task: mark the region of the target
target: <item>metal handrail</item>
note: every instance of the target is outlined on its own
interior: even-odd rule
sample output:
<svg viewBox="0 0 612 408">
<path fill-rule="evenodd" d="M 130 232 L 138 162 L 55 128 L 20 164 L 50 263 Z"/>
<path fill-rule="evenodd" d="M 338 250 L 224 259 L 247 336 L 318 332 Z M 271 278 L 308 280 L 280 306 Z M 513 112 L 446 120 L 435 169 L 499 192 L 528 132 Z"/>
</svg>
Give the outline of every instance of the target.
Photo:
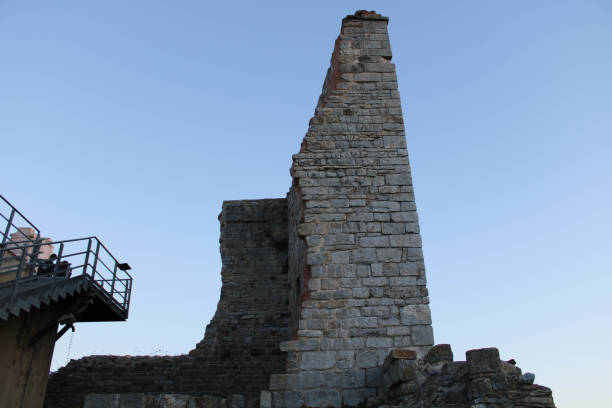
<svg viewBox="0 0 612 408">
<path fill-rule="evenodd" d="M 6 307 L 10 307 L 17 292 L 19 285 L 25 282 L 43 278 L 63 278 L 67 279 L 73 276 L 84 275 L 99 289 L 101 293 L 127 315 L 129 308 L 133 278 L 126 270 L 122 270 L 120 262 L 114 257 L 103 243 L 95 236 L 55 241 L 41 239 L 40 230 L 29 221 L 26 217 L 0 194 L 0 206 L 3 202 L 11 210 L 7 217 L 0 210 L 0 216 L 5 222 L 0 224 L 0 278 L 12 274 L 8 281 L 0 283 L 3 287 L 12 286 L 9 301 Z M 15 221 L 26 225 L 36 231 L 36 239 L 31 239 L 21 230 L 25 227 L 17 227 Z M 42 247 L 50 248 L 55 254 L 55 260 L 48 258 L 49 254 L 41 256 Z M 10 238 L 11 231 L 19 232 L 23 235 L 14 240 Z M 68 247 L 87 245 L 72 251 Z M 107 284 L 111 289 L 106 289 Z"/>
<path fill-rule="evenodd" d="M 12 210 L 13 215 L 15 213 L 22 217 L 24 221 L 28 223 L 30 227 L 31 227 L 36 230 L 38 234 L 40 234 L 40 230 L 33 224 L 18 210 L 3 196 L 0 193 L 0 199 L 6 203 Z"/>
<path fill-rule="evenodd" d="M 0 248 L 0 253 L 8 252 L 14 249 L 20 249 L 21 255 L 0 256 L 0 275 L 15 274 L 14 279 L 10 282 L 13 284 L 11 302 L 19 285 L 25 282 L 44 277 L 63 278 L 67 279 L 74 276 L 85 275 L 94 283 L 107 298 L 124 312 L 128 313 L 131 288 L 133 279 L 129 272 L 121 270 L 118 261 L 95 236 L 82 238 L 49 242 L 40 242 L 8 248 Z M 55 262 L 45 258 L 39 258 L 37 248 L 56 244 L 59 248 Z M 76 244 L 88 246 L 85 250 L 78 249 L 73 252 L 66 252 L 66 244 Z M 112 260 L 115 266 L 112 270 L 104 261 L 103 257 Z M 77 266 L 73 266 L 75 259 L 83 259 Z M 73 263 L 67 263 L 67 258 Z M 4 265 L 12 260 L 10 265 Z M 35 258 L 27 260 L 30 256 Z"/>
</svg>

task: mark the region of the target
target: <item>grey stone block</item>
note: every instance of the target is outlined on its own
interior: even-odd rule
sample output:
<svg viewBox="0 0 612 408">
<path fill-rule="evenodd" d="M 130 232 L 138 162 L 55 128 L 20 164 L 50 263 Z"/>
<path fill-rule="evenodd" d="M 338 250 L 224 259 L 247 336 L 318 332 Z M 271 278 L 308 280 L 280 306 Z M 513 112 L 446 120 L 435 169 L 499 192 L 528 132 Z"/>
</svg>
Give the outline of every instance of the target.
<svg viewBox="0 0 612 408">
<path fill-rule="evenodd" d="M 417 368 L 417 364 L 415 360 L 398 359 L 390 363 L 382 375 L 381 382 L 382 386 L 386 387 L 387 389 L 401 382 L 411 382 L 416 381 L 418 369 Z"/>
<path fill-rule="evenodd" d="M 245 408 L 246 406 L 246 399 L 244 395 L 236 394 L 234 394 L 228 398 L 229 407 L 227 408 Z M 189 408 L 191 407 L 186 407 Z"/>
<path fill-rule="evenodd" d="M 305 389 L 312 389 L 317 388 L 323 385 L 323 373 L 320 371 L 304 371 L 295 374 L 295 387 L 300 390 Z"/>
<path fill-rule="evenodd" d="M 401 310 L 401 323 L 405 325 L 426 325 L 431 324 L 431 315 L 429 305 L 421 304 L 417 304 L 415 305 L 410 305 L 404 306 Z"/>
<path fill-rule="evenodd" d="M 454 358 L 452 350 L 450 344 L 438 344 L 431 348 L 423 359 L 425 363 L 434 364 L 452 362 Z"/>
<path fill-rule="evenodd" d="M 466 358 L 470 374 L 494 373 L 501 370 L 501 361 L 499 356 L 499 352 L 497 348 L 485 348 L 479 349 L 468 350 L 466 353 Z"/>
<path fill-rule="evenodd" d="M 85 396 L 84 408 L 119 408 L 119 394 L 90 394 Z M 144 397 L 140 394 L 142 399 Z M 144 405 L 144 399 L 143 401 L 143 407 Z"/>
<path fill-rule="evenodd" d="M 357 388 L 364 387 L 366 383 L 365 370 L 361 369 L 354 369 L 352 370 L 347 370 L 339 371 L 335 372 L 329 371 L 325 373 L 325 386 L 329 388 Z"/>
<path fill-rule="evenodd" d="M 311 370 L 328 369 L 334 367 L 336 363 L 336 358 L 337 356 L 335 351 L 315 351 L 313 352 L 303 352 L 301 356 L 301 361 L 300 368 L 303 370 Z"/>
<path fill-rule="evenodd" d="M 402 257 L 402 250 L 397 248 L 380 248 L 376 250 L 377 256 L 377 260 L 384 263 L 387 262 L 400 262 Z"/>
<path fill-rule="evenodd" d="M 342 396 L 343 406 L 349 407 L 353 407 L 358 406 L 365 401 L 370 397 L 376 395 L 376 390 L 372 388 L 360 388 L 362 389 L 347 390 L 342 392 Z"/>
<path fill-rule="evenodd" d="M 370 368 L 378 366 L 378 354 L 376 350 L 357 350 L 356 353 L 356 367 L 361 368 Z"/>
<path fill-rule="evenodd" d="M 354 263 L 368 264 L 375 263 L 377 259 L 376 250 L 375 248 L 360 248 L 352 251 L 352 259 Z"/>
<path fill-rule="evenodd" d="M 320 389 L 320 390 L 305 391 L 305 399 L 306 407 L 318 408 L 333 407 L 341 407 L 342 403 L 342 397 L 339 391 L 333 390 Z"/>
<path fill-rule="evenodd" d="M 284 391 L 282 392 L 273 392 L 272 396 L 273 398 L 273 406 L 276 408 L 303 408 L 304 404 L 304 401 L 302 393 L 297 391 Z"/>
<path fill-rule="evenodd" d="M 269 391 L 261 391 L 260 396 L 259 408 L 273 408 L 272 403 L 272 393 Z"/>
<path fill-rule="evenodd" d="M 420 326 L 416 325 L 411 327 L 411 333 L 412 341 L 414 345 L 419 346 L 433 345 L 434 342 L 432 326 L 424 325 Z"/>
</svg>

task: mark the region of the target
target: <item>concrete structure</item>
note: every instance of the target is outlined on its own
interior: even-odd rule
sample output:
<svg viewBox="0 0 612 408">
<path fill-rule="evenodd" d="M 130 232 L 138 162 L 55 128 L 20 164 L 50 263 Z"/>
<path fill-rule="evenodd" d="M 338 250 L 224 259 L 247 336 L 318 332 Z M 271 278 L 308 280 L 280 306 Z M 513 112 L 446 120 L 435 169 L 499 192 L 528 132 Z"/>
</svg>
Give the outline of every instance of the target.
<svg viewBox="0 0 612 408">
<path fill-rule="evenodd" d="M 361 11 L 343 20 L 320 98 L 299 152 L 293 156 L 292 183 L 286 199 L 224 202 L 220 218 L 223 285 L 219 305 L 202 342 L 188 355 L 165 357 L 133 357 L 95 356 L 73 361 L 50 378 L 47 402 L 49 408 L 154 406 L 175 407 L 334 407 L 359 405 L 416 407 L 469 406 L 515 406 L 553 407 L 550 390 L 534 385 L 509 363 L 500 362 L 498 354 L 488 351 L 474 351 L 465 362 L 453 362 L 451 347 L 434 345 L 421 243 L 396 76 L 387 31 L 388 19 L 373 12 Z"/>
<path fill-rule="evenodd" d="M 56 336 L 59 319 L 71 301 L 66 299 L 41 309 L 34 309 L 29 313 L 0 322 L 0 365 L 2 372 L 0 379 L 0 394 L 2 402 L 0 406 L 5 407 L 41 407 L 43 403 Z M 45 327 L 50 328 L 35 342 L 30 341 Z"/>
</svg>

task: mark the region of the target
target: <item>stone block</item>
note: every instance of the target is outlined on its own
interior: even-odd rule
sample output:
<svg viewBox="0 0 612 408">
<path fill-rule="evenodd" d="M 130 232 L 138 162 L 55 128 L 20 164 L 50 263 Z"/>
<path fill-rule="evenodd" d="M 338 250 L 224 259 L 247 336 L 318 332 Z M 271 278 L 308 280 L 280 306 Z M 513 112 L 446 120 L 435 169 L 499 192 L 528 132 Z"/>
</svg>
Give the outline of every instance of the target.
<svg viewBox="0 0 612 408">
<path fill-rule="evenodd" d="M 431 364 L 436 364 L 441 363 L 452 362 L 454 358 L 452 350 L 450 344 L 438 344 L 431 348 L 428 352 L 424 358 L 424 362 Z"/>
<path fill-rule="evenodd" d="M 417 378 L 417 365 L 415 360 L 399 359 L 395 359 L 382 371 L 381 385 L 388 389 L 389 388 L 401 382 L 414 382 Z"/>
<path fill-rule="evenodd" d="M 232 394 L 228 399 L 228 408 L 246 408 L 246 399 L 244 395 L 236 394 Z M 192 408 L 190 407 L 185 407 L 188 408 Z"/>
<path fill-rule="evenodd" d="M 469 350 L 465 353 L 470 375 L 474 375 L 495 373 L 501 370 L 501 361 L 499 356 L 499 352 L 497 348 L 484 348 L 482 349 L 477 349 Z"/>
<path fill-rule="evenodd" d="M 393 235 L 389 236 L 390 242 L 391 247 L 411 247 L 416 248 L 422 246 L 420 234 L 404 234 L 402 235 Z"/>
<path fill-rule="evenodd" d="M 374 248 L 360 248 L 352 251 L 352 259 L 354 263 L 361 264 L 371 264 L 376 262 L 377 258 L 376 249 Z"/>
<path fill-rule="evenodd" d="M 85 396 L 84 408 L 119 408 L 119 394 L 90 394 Z M 144 394 L 140 394 L 142 401 L 142 406 L 137 407 L 139 408 L 144 407 Z"/>
<path fill-rule="evenodd" d="M 359 245 L 364 248 L 383 247 L 389 247 L 389 236 L 371 236 L 369 237 L 361 237 L 359 240 Z"/>
<path fill-rule="evenodd" d="M 261 391 L 260 395 L 259 408 L 273 408 L 272 403 L 272 393 L 269 391 Z"/>
<path fill-rule="evenodd" d="M 354 76 L 354 80 L 357 82 L 376 82 L 381 80 L 382 76 L 380 73 L 370 72 L 363 72 L 359 73 L 355 73 Z"/>
<path fill-rule="evenodd" d="M 341 407 L 342 403 L 342 397 L 339 391 L 333 390 L 320 389 L 318 390 L 305 391 L 305 403 L 306 407 L 318 408 L 333 407 Z"/>
<path fill-rule="evenodd" d="M 295 387 L 300 390 L 311 389 L 317 388 L 323 385 L 323 373 L 320 371 L 303 371 L 295 374 Z"/>
<path fill-rule="evenodd" d="M 406 229 L 405 227 L 405 223 L 398 223 L 393 222 L 389 223 L 385 223 L 381 224 L 383 234 L 401 234 L 405 233 Z"/>
<path fill-rule="evenodd" d="M 354 351 L 350 350 L 346 350 L 348 351 L 338 351 L 338 355 L 337 368 L 340 369 L 350 369 L 354 367 L 355 361 L 355 355 Z"/>
<path fill-rule="evenodd" d="M 352 290 L 352 294 L 354 298 L 362 299 L 363 298 L 368 298 L 369 296 L 369 289 L 367 288 L 362 287 L 360 288 L 355 288 Z"/>
<path fill-rule="evenodd" d="M 357 350 L 356 353 L 356 367 L 361 368 L 370 368 L 378 366 L 378 355 L 377 350 Z"/>
<path fill-rule="evenodd" d="M 273 406 L 276 408 L 303 408 L 304 404 L 304 401 L 302 393 L 297 391 L 284 391 L 282 392 L 273 392 L 272 396 L 273 398 Z"/>
<path fill-rule="evenodd" d="M 379 337 L 371 337 L 366 339 L 366 347 L 375 348 L 391 348 L 393 345 L 393 341 L 391 338 Z"/>
<path fill-rule="evenodd" d="M 294 374 L 272 374 L 270 377 L 270 383 L 269 387 L 271 391 L 284 390 L 293 388 L 295 385 L 295 379 Z"/>
<path fill-rule="evenodd" d="M 434 341 L 433 335 L 433 331 L 431 326 L 427 325 L 419 326 L 421 325 L 411 326 L 411 334 L 412 340 L 414 345 L 419 346 L 424 346 L 433 345 Z"/>
<path fill-rule="evenodd" d="M 366 384 L 365 369 L 352 369 L 354 370 L 330 371 L 325 372 L 325 386 L 328 388 L 357 388 L 364 387 Z"/>
<path fill-rule="evenodd" d="M 405 325 L 427 325 L 431 324 L 431 316 L 430 309 L 428 305 L 420 304 L 410 305 L 404 306 L 401 310 L 400 315 L 401 319 L 401 323 Z"/>
<path fill-rule="evenodd" d="M 376 395 L 376 390 L 372 388 L 359 388 L 361 389 L 346 390 L 342 392 L 342 398 L 343 406 L 348 407 L 355 407 L 360 405 L 370 397 Z"/>
<path fill-rule="evenodd" d="M 328 369 L 334 367 L 336 363 L 337 356 L 335 351 L 315 351 L 311 352 L 303 352 L 301 356 L 301 360 L 300 367 L 303 370 L 313 370 Z"/>
<path fill-rule="evenodd" d="M 377 259 L 378 261 L 383 263 L 388 262 L 400 262 L 402 257 L 402 250 L 398 248 L 382 248 L 376 249 Z"/>
</svg>

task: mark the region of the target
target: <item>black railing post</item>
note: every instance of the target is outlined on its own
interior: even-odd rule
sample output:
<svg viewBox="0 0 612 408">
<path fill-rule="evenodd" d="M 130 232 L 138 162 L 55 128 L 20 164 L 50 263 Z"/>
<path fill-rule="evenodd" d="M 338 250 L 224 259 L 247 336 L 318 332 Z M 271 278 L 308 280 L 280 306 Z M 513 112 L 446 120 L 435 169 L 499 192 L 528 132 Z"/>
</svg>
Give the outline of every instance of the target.
<svg viewBox="0 0 612 408">
<path fill-rule="evenodd" d="M 87 273 L 87 269 L 92 242 L 91 237 L 88 241 L 88 246 L 87 248 L 85 260 L 83 268 L 83 273 L 81 274 L 86 275 Z M 93 274 L 92 277 L 93 279 Z"/>
<path fill-rule="evenodd" d="M 8 235 L 10 231 L 10 228 L 12 224 L 16 210 L 12 207 L 11 213 L 9 217 L 7 225 L 3 234 L 0 250 L 0 264 L 1 266 L 3 261 L 6 248 L 6 243 L 8 239 Z"/>
<path fill-rule="evenodd" d="M 12 224 L 16 210 L 13 208 L 12 207 L 11 213 L 9 217 L 8 222 L 3 235 L 2 241 L 2 245 L 4 245 L 8 239 L 8 235 L 10 231 L 10 228 Z"/>
<path fill-rule="evenodd" d="M 18 287 L 21 275 L 21 273 L 25 263 L 26 253 L 25 249 L 22 249 L 22 256 L 17 270 L 15 279 L 11 293 L 11 294 L 7 307 L 11 306 Z"/>
<path fill-rule="evenodd" d="M 34 273 L 36 265 L 38 262 L 38 256 L 40 252 L 41 242 L 40 238 L 36 238 L 34 246 L 32 247 L 32 251 L 30 255 L 30 259 L 29 266 L 30 264 L 29 276 L 32 276 Z"/>
<path fill-rule="evenodd" d="M 53 271 L 52 276 L 55 277 L 56 275 L 56 267 L 57 267 L 58 269 L 60 264 L 63 253 L 64 245 L 63 241 L 60 245 L 56 261 L 56 265 L 53 269 Z M 67 277 L 71 276 L 70 275 L 69 271 L 67 271 L 66 274 Z"/>
<path fill-rule="evenodd" d="M 97 241 L 95 253 L 93 267 L 92 273 L 92 277 L 95 281 L 95 277 L 97 266 L 100 248 L 101 243 L 98 239 Z"/>
<path fill-rule="evenodd" d="M 124 300 L 125 306 L 124 304 L 124 309 L 129 313 L 130 302 L 131 300 L 132 280 L 131 278 L 127 280 L 128 283 Z"/>
<path fill-rule="evenodd" d="M 111 300 L 112 300 L 114 296 L 116 277 L 118 267 L 118 263 L 119 262 L 115 261 L 115 266 L 114 266 L 112 282 L 111 289 L 111 294 L 110 292 Z"/>
</svg>

